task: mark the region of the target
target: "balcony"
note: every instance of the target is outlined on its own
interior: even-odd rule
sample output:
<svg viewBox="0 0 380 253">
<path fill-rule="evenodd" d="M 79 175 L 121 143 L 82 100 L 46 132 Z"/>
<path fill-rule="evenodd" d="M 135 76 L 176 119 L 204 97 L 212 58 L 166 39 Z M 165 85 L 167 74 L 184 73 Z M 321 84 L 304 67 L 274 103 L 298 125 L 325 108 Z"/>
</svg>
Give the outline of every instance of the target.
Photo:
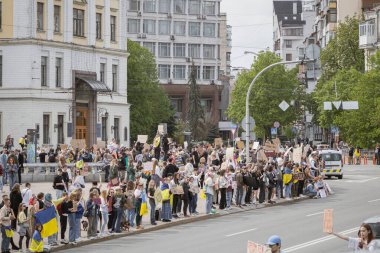
<svg viewBox="0 0 380 253">
<path fill-rule="evenodd" d="M 376 24 L 374 19 L 361 23 L 359 26 L 359 48 L 363 49 L 376 48 L 375 44 L 377 43 L 377 37 Z"/>
</svg>

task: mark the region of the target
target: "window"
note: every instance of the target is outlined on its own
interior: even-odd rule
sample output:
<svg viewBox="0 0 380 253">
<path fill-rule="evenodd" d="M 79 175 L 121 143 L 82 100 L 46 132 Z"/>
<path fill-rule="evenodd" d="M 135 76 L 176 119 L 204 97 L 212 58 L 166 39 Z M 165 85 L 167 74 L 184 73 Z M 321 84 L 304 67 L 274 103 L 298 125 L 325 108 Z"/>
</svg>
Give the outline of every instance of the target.
<svg viewBox="0 0 380 253">
<path fill-rule="evenodd" d="M 171 31 L 170 32 L 171 25 L 171 21 L 164 20 L 160 20 L 159 23 L 159 34 L 162 35 L 170 35 Z"/>
<path fill-rule="evenodd" d="M 108 117 L 102 117 L 102 133 L 101 137 L 102 141 L 106 141 L 108 140 L 107 135 L 107 125 Z"/>
<path fill-rule="evenodd" d="M 150 34 L 156 34 L 156 21 L 154 20 L 149 20 L 147 19 L 143 21 L 143 33 Z"/>
<path fill-rule="evenodd" d="M 170 11 L 171 0 L 159 0 L 159 10 L 157 10 L 161 13 L 169 13 Z"/>
<path fill-rule="evenodd" d="M 0 2 L 0 29 L 2 29 L 2 2 Z M 0 129 L 1 131 L 1 127 Z"/>
<path fill-rule="evenodd" d="M 292 40 L 284 40 L 285 47 L 288 48 L 292 48 Z"/>
<path fill-rule="evenodd" d="M 186 22 L 184 21 L 174 21 L 174 35 L 185 36 L 186 34 Z"/>
<path fill-rule="evenodd" d="M 42 31 L 44 28 L 44 4 L 39 2 L 37 4 L 37 30 Z"/>
<path fill-rule="evenodd" d="M 200 0 L 189 0 L 189 14 L 199 15 L 200 14 L 201 6 Z"/>
<path fill-rule="evenodd" d="M 140 33 L 140 20 L 136 19 L 128 19 L 128 33 L 134 34 L 139 33 Z"/>
<path fill-rule="evenodd" d="M 3 58 L 1 54 L 0 56 L 0 87 L 2 87 L 3 81 Z"/>
<path fill-rule="evenodd" d="M 158 56 L 161 57 L 170 57 L 170 43 L 163 43 L 159 42 L 158 45 Z"/>
<path fill-rule="evenodd" d="M 54 32 L 55 32 L 59 33 L 60 31 L 60 8 L 62 7 L 55 5 L 54 8 Z"/>
<path fill-rule="evenodd" d="M 48 58 L 44 56 L 42 56 L 41 59 L 41 86 L 47 86 L 47 64 Z"/>
<path fill-rule="evenodd" d="M 175 112 L 180 113 L 182 113 L 182 107 L 183 99 L 179 98 L 171 98 L 170 101 L 172 107 L 174 108 Z"/>
<path fill-rule="evenodd" d="M 231 61 L 231 52 L 227 52 L 226 55 L 226 61 Z"/>
<path fill-rule="evenodd" d="M 110 19 L 110 28 L 111 36 L 110 40 L 115 42 L 116 40 L 116 16 L 111 16 Z"/>
<path fill-rule="evenodd" d="M 120 144 L 120 135 L 119 131 L 120 123 L 120 119 L 118 118 L 114 118 L 114 124 L 113 128 L 114 134 L 114 138 L 118 144 L 119 142 Z"/>
<path fill-rule="evenodd" d="M 43 117 L 43 144 L 49 144 L 50 142 L 50 115 L 46 114 L 44 114 Z"/>
<path fill-rule="evenodd" d="M 212 100 L 210 99 L 201 99 L 201 106 L 205 112 L 211 112 L 212 106 Z"/>
<path fill-rule="evenodd" d="M 186 44 L 180 43 L 174 43 L 173 48 L 174 46 L 174 57 L 185 57 L 186 55 Z"/>
<path fill-rule="evenodd" d="M 327 14 L 327 18 L 326 23 L 336 23 L 337 21 L 337 13 L 336 9 L 334 10 L 329 10 Z"/>
<path fill-rule="evenodd" d="M 84 35 L 84 10 L 74 9 L 73 10 L 73 35 L 75 36 L 79 36 L 83 37 Z"/>
<path fill-rule="evenodd" d="M 102 14 L 98 13 L 96 13 L 96 39 L 100 40 L 101 38 L 102 40 Z"/>
<path fill-rule="evenodd" d="M 143 42 L 143 47 L 147 49 L 155 56 L 155 50 L 156 52 L 155 47 L 155 43 L 153 42 Z"/>
<path fill-rule="evenodd" d="M 148 13 L 152 13 L 156 12 L 156 0 L 144 0 L 143 4 L 143 8 L 144 12 Z"/>
<path fill-rule="evenodd" d="M 106 64 L 104 63 L 100 63 L 100 81 L 104 83 L 105 83 L 105 78 L 106 68 Z"/>
<path fill-rule="evenodd" d="M 286 61 L 292 61 L 292 54 L 286 54 Z"/>
<path fill-rule="evenodd" d="M 285 36 L 303 36 L 303 28 L 290 28 L 288 29 L 283 29 L 282 31 L 282 35 Z"/>
<path fill-rule="evenodd" d="M 128 128 L 126 127 L 124 127 L 124 141 L 128 141 Z"/>
<path fill-rule="evenodd" d="M 185 14 L 185 12 L 186 0 L 174 0 L 174 13 L 181 14 Z"/>
<path fill-rule="evenodd" d="M 57 124 L 58 127 L 57 132 L 57 136 L 58 138 L 57 143 L 59 144 L 63 144 L 65 143 L 64 138 L 64 115 L 58 115 Z"/>
<path fill-rule="evenodd" d="M 174 65 L 173 70 L 173 75 L 174 79 L 185 79 L 185 75 L 186 67 L 185 65 Z"/>
<path fill-rule="evenodd" d="M 215 67 L 213 66 L 204 66 L 203 69 L 203 79 L 206 80 L 214 80 L 215 78 Z"/>
<path fill-rule="evenodd" d="M 140 0 L 129 0 L 129 11 L 139 11 L 140 9 Z"/>
<path fill-rule="evenodd" d="M 203 5 L 203 11 L 204 15 L 215 15 L 215 2 L 209 1 L 205 1 Z"/>
<path fill-rule="evenodd" d="M 206 58 L 211 59 L 215 59 L 215 45 L 203 45 L 203 57 Z"/>
<path fill-rule="evenodd" d="M 112 90 L 113 92 L 117 92 L 118 80 L 118 65 L 114 65 L 113 63 L 112 68 Z"/>
<path fill-rule="evenodd" d="M 200 58 L 200 49 L 201 45 L 199 44 L 189 44 L 188 47 L 188 56 L 192 58 Z"/>
<path fill-rule="evenodd" d="M 62 85 L 62 58 L 58 58 L 57 56 L 56 60 L 55 73 L 56 71 L 55 76 L 56 78 L 55 83 L 56 87 L 61 87 Z"/>
<path fill-rule="evenodd" d="M 196 79 L 199 80 L 201 76 L 201 70 L 200 66 L 191 66 L 193 65 L 189 66 L 189 69 L 188 74 L 190 78 L 191 72 L 193 69 L 193 67 L 196 75 Z"/>
<path fill-rule="evenodd" d="M 215 37 L 215 23 L 204 23 L 203 26 L 203 36 L 208 37 Z"/>
<path fill-rule="evenodd" d="M 170 65 L 160 65 L 162 64 L 158 65 L 158 69 L 159 79 L 169 79 L 170 77 Z"/>
<path fill-rule="evenodd" d="M 189 22 L 189 36 L 200 36 L 200 31 L 201 23 L 199 22 Z"/>
</svg>

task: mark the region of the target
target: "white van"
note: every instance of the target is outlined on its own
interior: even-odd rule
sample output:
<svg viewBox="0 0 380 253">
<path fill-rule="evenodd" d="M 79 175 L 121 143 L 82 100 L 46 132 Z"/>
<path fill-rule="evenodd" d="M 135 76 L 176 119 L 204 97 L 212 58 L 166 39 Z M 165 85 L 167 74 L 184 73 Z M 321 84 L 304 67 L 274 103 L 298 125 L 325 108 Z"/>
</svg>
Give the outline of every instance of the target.
<svg viewBox="0 0 380 253">
<path fill-rule="evenodd" d="M 343 166 L 342 153 L 341 151 L 333 150 L 320 150 L 319 154 L 322 160 L 322 174 L 328 177 L 329 178 L 331 178 L 331 176 L 335 176 L 339 179 L 343 179 Z"/>
</svg>

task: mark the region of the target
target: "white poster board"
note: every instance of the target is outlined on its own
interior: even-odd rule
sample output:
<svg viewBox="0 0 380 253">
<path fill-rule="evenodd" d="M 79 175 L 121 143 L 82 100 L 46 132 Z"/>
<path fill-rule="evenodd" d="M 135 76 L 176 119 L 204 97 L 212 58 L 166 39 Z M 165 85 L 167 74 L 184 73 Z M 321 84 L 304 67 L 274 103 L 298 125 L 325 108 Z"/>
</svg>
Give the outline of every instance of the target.
<svg viewBox="0 0 380 253">
<path fill-rule="evenodd" d="M 229 161 L 229 160 L 233 161 L 234 159 L 233 160 L 234 154 L 234 148 L 230 147 L 232 148 L 227 148 L 226 151 L 226 160 Z"/>
<path fill-rule="evenodd" d="M 138 135 L 137 137 L 137 141 L 144 144 L 145 143 L 147 143 L 148 137 L 148 135 Z"/>
</svg>

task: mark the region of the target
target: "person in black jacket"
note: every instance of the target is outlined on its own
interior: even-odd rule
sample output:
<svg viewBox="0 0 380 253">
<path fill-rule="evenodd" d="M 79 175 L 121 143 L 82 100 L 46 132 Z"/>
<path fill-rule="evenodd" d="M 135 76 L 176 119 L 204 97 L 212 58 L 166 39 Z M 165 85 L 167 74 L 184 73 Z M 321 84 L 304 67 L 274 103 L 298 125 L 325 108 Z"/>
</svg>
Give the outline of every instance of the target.
<svg viewBox="0 0 380 253">
<path fill-rule="evenodd" d="M 68 200 L 69 200 L 68 196 L 66 192 L 65 191 L 62 195 L 62 197 L 65 197 L 63 201 L 57 206 L 58 213 L 60 217 L 61 238 L 61 244 L 67 244 L 68 242 L 69 241 L 65 240 L 65 235 L 67 227 L 67 221 L 69 212 L 68 207 Z"/>
<path fill-rule="evenodd" d="M 162 145 L 164 153 L 164 161 L 167 161 L 168 157 L 169 145 L 169 141 L 167 135 L 165 134 L 162 139 Z"/>
<path fill-rule="evenodd" d="M 53 186 L 53 187 L 56 191 L 56 198 L 58 199 L 62 197 L 62 195 L 65 190 L 65 183 L 62 174 L 62 169 L 58 169 L 57 171 L 57 175 L 54 177 Z"/>
<path fill-rule="evenodd" d="M 162 178 L 167 178 L 169 174 L 174 175 L 174 173 L 178 172 L 179 168 L 175 165 L 173 160 L 174 160 L 173 158 L 169 158 L 168 163 L 168 165 L 164 168 L 162 176 Z"/>
<path fill-rule="evenodd" d="M 191 192 L 188 190 L 190 190 L 189 179 L 187 176 L 182 184 L 182 186 L 184 194 L 182 195 L 183 205 L 183 209 L 184 217 L 189 217 L 189 215 L 187 213 L 188 208 L 190 200 L 191 200 Z"/>
<path fill-rule="evenodd" d="M 18 171 L 18 179 L 20 186 L 21 184 L 21 174 L 22 174 L 24 169 L 23 164 L 24 164 L 26 155 L 24 151 L 20 151 L 22 152 L 19 152 L 18 157 L 19 170 Z"/>
</svg>

